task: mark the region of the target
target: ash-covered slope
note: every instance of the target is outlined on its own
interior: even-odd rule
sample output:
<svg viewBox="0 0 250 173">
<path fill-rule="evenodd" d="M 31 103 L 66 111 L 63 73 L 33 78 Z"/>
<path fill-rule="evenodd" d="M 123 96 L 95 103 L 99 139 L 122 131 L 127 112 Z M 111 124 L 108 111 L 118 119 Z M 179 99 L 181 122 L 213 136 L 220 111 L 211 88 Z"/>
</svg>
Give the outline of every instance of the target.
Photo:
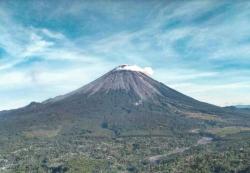
<svg viewBox="0 0 250 173">
<path fill-rule="evenodd" d="M 45 101 L 41 103 L 33 103 L 23 108 L 15 110 L 4 112 L 0 115 L 1 121 L 1 129 L 5 130 L 11 128 L 11 132 L 18 133 L 32 129 L 56 129 L 63 133 L 71 133 L 72 129 L 84 129 L 88 131 L 93 135 L 113 134 L 119 135 L 128 133 L 133 134 L 137 131 L 144 133 L 154 133 L 158 134 L 175 131 L 186 132 L 191 129 L 204 126 L 204 124 L 214 122 L 214 124 L 223 122 L 221 118 L 228 117 L 232 117 L 232 114 L 226 109 L 198 101 L 190 97 L 184 95 L 149 77 L 145 72 L 132 66 L 123 65 L 116 68 L 94 81 L 68 94 L 56 97 Z M 238 121 L 233 119 L 235 124 Z"/>
<path fill-rule="evenodd" d="M 135 71 L 131 70 L 123 69 L 119 66 L 119 67 L 114 69 L 96 80 L 81 88 L 68 94 L 61 96 L 45 101 L 45 103 L 54 102 L 67 99 L 76 95 L 83 95 L 89 97 L 90 97 L 96 94 L 102 93 L 117 92 L 122 91 L 128 93 L 132 93 L 133 91 L 134 96 L 141 100 L 153 99 L 153 97 L 162 95 L 161 94 L 157 87 L 156 89 L 157 82 L 150 78 L 145 74 L 139 71 Z"/>
</svg>

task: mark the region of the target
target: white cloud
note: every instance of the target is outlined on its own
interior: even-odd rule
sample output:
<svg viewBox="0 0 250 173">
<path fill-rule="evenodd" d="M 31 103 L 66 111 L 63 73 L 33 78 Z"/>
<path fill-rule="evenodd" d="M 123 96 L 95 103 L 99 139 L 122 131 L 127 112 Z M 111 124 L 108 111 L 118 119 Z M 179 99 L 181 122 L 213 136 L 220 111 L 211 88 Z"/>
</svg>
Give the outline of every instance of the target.
<svg viewBox="0 0 250 173">
<path fill-rule="evenodd" d="M 59 39 L 62 40 L 60 39 L 65 39 L 65 36 L 63 34 L 56 32 L 51 31 L 45 28 L 44 28 L 40 30 L 43 32 L 41 33 L 43 33 L 47 36 L 51 38 Z"/>
<path fill-rule="evenodd" d="M 235 105 L 239 104 L 248 103 L 250 102 L 250 98 L 246 97 L 246 93 L 250 93 L 250 87 L 249 89 L 250 83 L 248 82 L 239 82 L 237 83 L 231 83 L 217 84 L 211 85 L 213 84 L 204 84 L 186 83 L 170 84 L 169 86 L 183 93 L 201 101 L 207 102 L 213 104 L 219 105 L 220 106 Z"/>
<path fill-rule="evenodd" d="M 10 88 L 10 87 L 14 88 L 21 84 L 26 84 L 30 82 L 26 75 L 24 74 L 26 73 L 18 72 L 8 72 L 10 73 L 5 73 L 0 75 L 0 85 L 1 89 L 6 88 Z"/>
<path fill-rule="evenodd" d="M 46 52 L 46 50 L 50 47 L 54 45 L 54 44 L 55 43 L 51 42 L 45 40 L 40 36 L 35 33 L 31 33 L 30 38 L 29 44 L 27 45 L 25 50 L 22 54 L 21 56 L 23 57 L 35 55 L 40 55 L 38 54 Z"/>
<path fill-rule="evenodd" d="M 136 65 L 122 65 L 118 67 L 117 66 L 116 70 L 129 70 L 134 71 L 141 72 L 148 75 L 153 75 L 154 72 L 152 68 L 150 67 L 140 67 Z"/>
</svg>

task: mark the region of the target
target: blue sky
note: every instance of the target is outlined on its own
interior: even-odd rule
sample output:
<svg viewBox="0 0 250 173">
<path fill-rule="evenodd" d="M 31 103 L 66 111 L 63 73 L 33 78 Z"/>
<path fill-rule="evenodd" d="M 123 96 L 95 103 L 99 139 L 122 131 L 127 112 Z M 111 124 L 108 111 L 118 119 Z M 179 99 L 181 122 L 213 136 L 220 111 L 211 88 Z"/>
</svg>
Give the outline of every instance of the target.
<svg viewBox="0 0 250 173">
<path fill-rule="evenodd" d="M 0 110 L 21 107 L 32 101 L 42 101 L 48 98 L 69 92 L 91 81 L 106 72 L 121 64 L 134 64 L 144 67 L 151 67 L 155 70 L 152 77 L 181 92 L 197 99 L 222 106 L 234 104 L 250 104 L 250 2 L 244 1 L 208 1 L 204 0 L 188 1 L 132 0 L 112 1 L 96 0 L 92 1 L 62 0 L 54 1 L 44 0 L 36 1 L 0 0 Z"/>
</svg>

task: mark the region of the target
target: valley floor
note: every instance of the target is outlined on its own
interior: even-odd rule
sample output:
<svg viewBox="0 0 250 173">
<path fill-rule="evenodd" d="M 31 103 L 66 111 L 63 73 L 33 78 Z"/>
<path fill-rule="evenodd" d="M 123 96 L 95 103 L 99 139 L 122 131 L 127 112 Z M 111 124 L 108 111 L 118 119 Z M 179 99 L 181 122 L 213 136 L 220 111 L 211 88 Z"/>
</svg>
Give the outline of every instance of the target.
<svg viewBox="0 0 250 173">
<path fill-rule="evenodd" d="M 156 172 L 173 173 L 186 172 L 190 173 L 197 172 L 225 172 L 223 173 L 234 172 L 245 173 L 249 172 L 250 159 L 250 134 L 248 131 L 228 134 L 223 136 L 218 135 L 203 136 L 195 131 L 195 133 L 185 134 L 186 135 L 179 134 L 179 137 L 167 136 L 131 136 L 111 138 L 107 137 L 94 137 L 80 136 L 71 138 L 62 136 L 51 139 L 46 139 L 32 138 L 32 140 L 20 140 L 19 143 L 10 144 L 1 149 L 0 156 L 0 173 L 7 173 L 13 172 L 24 173 L 28 172 L 41 173 L 46 172 L 57 173 L 65 172 L 74 173 L 79 173 L 105 172 L 109 173 L 116 172 L 136 172 L 141 173 Z"/>
</svg>

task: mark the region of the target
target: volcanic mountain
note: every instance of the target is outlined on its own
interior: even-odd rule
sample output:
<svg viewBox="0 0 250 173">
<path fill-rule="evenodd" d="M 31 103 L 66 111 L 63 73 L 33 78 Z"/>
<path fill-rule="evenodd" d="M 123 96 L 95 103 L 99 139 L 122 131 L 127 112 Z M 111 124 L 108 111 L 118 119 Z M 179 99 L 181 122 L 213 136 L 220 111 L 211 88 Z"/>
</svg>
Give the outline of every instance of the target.
<svg viewBox="0 0 250 173">
<path fill-rule="evenodd" d="M 137 66 L 121 65 L 92 82 L 70 93 L 47 100 L 41 103 L 34 102 L 27 106 L 19 109 L 1 112 L 0 115 L 0 132 L 15 134 L 23 134 L 23 132 L 31 131 L 35 129 L 48 130 L 54 130 L 59 134 L 79 133 L 83 130 L 85 135 L 102 136 L 110 135 L 113 136 L 149 134 L 159 135 L 176 133 L 177 132 L 183 133 L 195 128 L 203 128 L 207 125 L 225 124 L 225 117 L 228 123 L 233 122 L 237 124 L 237 120 L 233 119 L 233 114 L 227 109 L 198 101 L 192 98 L 180 93 L 153 79 L 142 70 L 135 68 Z"/>
</svg>

